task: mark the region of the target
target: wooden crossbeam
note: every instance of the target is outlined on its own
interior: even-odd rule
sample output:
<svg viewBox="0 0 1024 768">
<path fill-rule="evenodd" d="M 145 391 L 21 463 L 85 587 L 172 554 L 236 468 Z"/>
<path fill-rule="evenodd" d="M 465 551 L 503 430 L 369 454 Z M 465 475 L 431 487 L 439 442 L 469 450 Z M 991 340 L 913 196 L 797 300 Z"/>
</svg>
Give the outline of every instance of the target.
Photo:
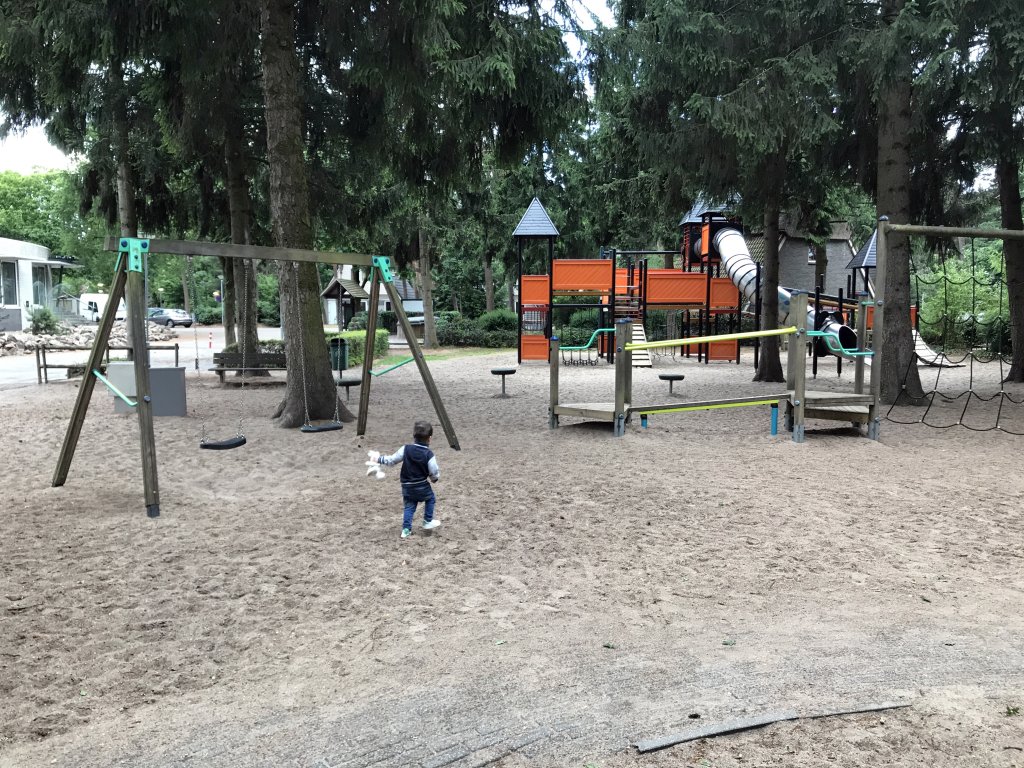
<svg viewBox="0 0 1024 768">
<path fill-rule="evenodd" d="M 246 259 L 252 260 L 256 259 L 329 264 L 336 265 L 343 264 L 361 266 L 369 266 L 373 264 L 371 255 L 352 253 L 341 253 L 303 249 L 181 240 L 149 239 L 149 254 L 196 255 Z M 121 238 L 109 236 L 104 240 L 104 250 L 118 252 Z"/>
</svg>

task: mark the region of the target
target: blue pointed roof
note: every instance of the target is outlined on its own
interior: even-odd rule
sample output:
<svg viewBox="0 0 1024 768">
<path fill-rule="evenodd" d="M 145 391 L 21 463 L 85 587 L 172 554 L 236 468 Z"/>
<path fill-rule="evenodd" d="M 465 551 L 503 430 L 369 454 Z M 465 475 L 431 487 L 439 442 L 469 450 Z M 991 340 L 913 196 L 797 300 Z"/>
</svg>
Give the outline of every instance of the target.
<svg viewBox="0 0 1024 768">
<path fill-rule="evenodd" d="M 535 197 L 530 204 L 513 233 L 513 237 L 558 237 L 559 233 L 540 201 Z"/>
<path fill-rule="evenodd" d="M 876 267 L 876 256 L 877 228 L 869 240 L 861 247 L 845 269 L 857 269 L 872 268 Z"/>
</svg>

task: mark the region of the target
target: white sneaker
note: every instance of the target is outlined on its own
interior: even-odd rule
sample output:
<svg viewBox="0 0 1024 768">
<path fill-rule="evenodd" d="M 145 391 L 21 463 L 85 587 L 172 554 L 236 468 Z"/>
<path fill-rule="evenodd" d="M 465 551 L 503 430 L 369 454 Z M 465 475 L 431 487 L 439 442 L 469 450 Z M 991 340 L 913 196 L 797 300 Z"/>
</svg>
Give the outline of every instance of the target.
<svg viewBox="0 0 1024 768">
<path fill-rule="evenodd" d="M 432 530 L 440 526 L 441 524 L 439 520 L 434 519 L 429 522 L 423 523 L 422 528 L 425 530 Z"/>
<path fill-rule="evenodd" d="M 412 531 L 411 528 L 403 528 L 402 532 L 401 533 L 401 538 L 403 539 L 407 538 L 412 535 Z"/>
</svg>

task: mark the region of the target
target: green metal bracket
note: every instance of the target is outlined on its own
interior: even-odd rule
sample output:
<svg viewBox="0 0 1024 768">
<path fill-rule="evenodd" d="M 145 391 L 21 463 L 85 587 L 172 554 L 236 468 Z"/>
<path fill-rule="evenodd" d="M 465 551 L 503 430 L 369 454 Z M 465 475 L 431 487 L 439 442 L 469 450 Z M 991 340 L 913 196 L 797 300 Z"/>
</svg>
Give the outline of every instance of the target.
<svg viewBox="0 0 1024 768">
<path fill-rule="evenodd" d="M 394 281 L 394 275 L 391 269 L 390 258 L 386 256 L 373 256 L 373 266 L 378 268 L 382 282 L 391 283 Z"/>
<path fill-rule="evenodd" d="M 119 243 L 119 252 L 128 254 L 127 269 L 132 272 L 143 272 L 143 262 L 142 253 L 149 253 L 149 240 L 136 238 L 120 238 Z"/>
<path fill-rule="evenodd" d="M 137 402 L 132 401 L 101 373 L 97 370 L 93 368 L 92 374 L 99 380 L 110 389 L 112 393 L 123 401 L 130 407 L 137 407 Z"/>
<path fill-rule="evenodd" d="M 614 333 L 615 329 L 613 328 L 599 328 L 593 332 L 588 342 L 584 345 L 580 346 L 560 347 L 560 351 L 577 351 L 587 349 L 593 344 L 597 336 L 601 333 Z"/>
</svg>

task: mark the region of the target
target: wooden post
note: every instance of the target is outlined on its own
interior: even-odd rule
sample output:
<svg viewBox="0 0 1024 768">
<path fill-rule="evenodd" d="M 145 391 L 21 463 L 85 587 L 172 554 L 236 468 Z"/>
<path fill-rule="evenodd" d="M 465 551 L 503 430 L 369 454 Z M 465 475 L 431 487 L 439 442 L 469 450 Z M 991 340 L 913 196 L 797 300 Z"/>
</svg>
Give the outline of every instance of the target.
<svg viewBox="0 0 1024 768">
<path fill-rule="evenodd" d="M 130 338 L 134 340 L 133 358 L 136 388 L 136 411 L 139 425 L 145 502 L 147 515 L 151 517 L 159 517 L 159 497 L 157 463 L 149 369 L 149 353 L 146 347 L 145 314 L 146 308 L 145 281 L 143 272 L 137 269 L 130 269 L 127 274 L 127 322 Z"/>
<path fill-rule="evenodd" d="M 888 216 L 881 216 L 877 226 L 876 248 L 875 301 L 872 325 L 872 349 L 873 353 L 870 380 L 870 391 L 873 401 L 869 406 L 868 437 L 874 440 L 879 440 L 880 420 L 878 412 L 881 383 L 881 367 L 886 361 L 882 360 L 880 355 L 883 330 L 885 303 L 885 288 L 887 253 L 887 240 L 889 221 Z"/>
<path fill-rule="evenodd" d="M 615 322 L 615 393 L 613 433 L 616 437 L 624 434 L 627 379 L 629 371 L 629 356 L 625 348 L 631 340 L 632 324 L 628 318 L 621 318 Z"/>
<path fill-rule="evenodd" d="M 371 286 L 366 333 L 358 415 L 357 422 L 357 436 L 365 435 L 367 423 L 370 386 L 372 378 L 370 373 L 373 363 L 380 291 L 380 277 L 378 267 L 371 266 Z"/>
<path fill-rule="evenodd" d="M 59 456 L 52 482 L 53 487 L 63 486 L 66 481 L 96 381 L 92 371 L 101 365 L 117 310 L 124 293 L 127 272 L 125 255 L 120 253 L 116 264 L 113 282 L 106 306 L 102 315 L 79 388 L 76 401 Z"/>
<path fill-rule="evenodd" d="M 410 351 L 416 363 L 423 381 L 426 387 L 449 444 L 455 450 L 460 450 L 458 439 L 439 394 L 437 388 L 408 318 L 403 308 L 401 299 L 392 282 L 383 282 L 385 288 L 408 340 Z M 364 377 L 369 375 L 368 369 L 364 369 Z"/>
<path fill-rule="evenodd" d="M 808 300 L 807 294 L 803 292 L 794 292 L 791 301 L 791 318 L 795 312 L 797 330 L 794 337 L 794 342 L 790 346 L 789 355 L 793 377 L 793 392 L 791 406 L 792 411 L 793 441 L 797 443 L 804 443 L 804 422 L 806 387 L 806 363 L 803 352 L 806 340 Z"/>
<path fill-rule="evenodd" d="M 558 336 L 552 336 L 549 343 L 549 428 L 554 429 L 558 427 L 558 416 L 555 411 L 559 401 L 559 376 L 560 354 L 560 342 Z"/>
</svg>

